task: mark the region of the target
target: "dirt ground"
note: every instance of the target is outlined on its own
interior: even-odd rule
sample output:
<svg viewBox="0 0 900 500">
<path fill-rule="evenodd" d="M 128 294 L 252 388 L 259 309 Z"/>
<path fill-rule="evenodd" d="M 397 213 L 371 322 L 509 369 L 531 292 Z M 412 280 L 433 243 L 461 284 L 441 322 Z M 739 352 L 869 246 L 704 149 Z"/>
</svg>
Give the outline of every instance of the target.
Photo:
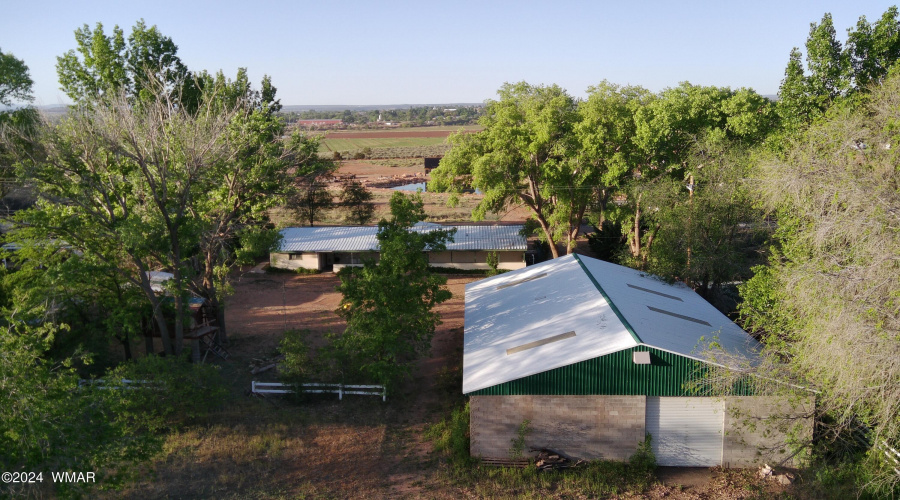
<svg viewBox="0 0 900 500">
<path fill-rule="evenodd" d="M 374 398 L 359 397 L 342 402 L 327 400 L 311 402 L 305 410 L 317 412 L 308 423 L 296 422 L 293 431 L 284 428 L 281 466 L 271 479 L 291 483 L 290 494 L 378 498 L 399 497 L 453 498 L 472 494 L 456 490 L 441 477 L 431 445 L 422 435 L 426 425 L 444 417 L 448 395 L 444 373 L 459 367 L 461 359 L 465 285 L 480 278 L 450 275 L 447 285 L 454 298 L 438 306 L 443 322 L 438 327 L 432 342 L 432 356 L 419 362 L 413 378 L 400 395 L 392 396 L 386 405 Z M 283 331 L 293 328 L 310 329 L 314 343 L 325 334 L 342 330 L 346 325 L 335 313 L 341 296 L 335 290 L 340 280 L 331 273 L 308 275 L 244 273 L 234 281 L 235 293 L 229 305 L 227 318 L 233 341 L 229 350 L 239 371 L 249 359 L 273 356 Z M 744 498 L 743 493 L 731 491 L 729 473 L 715 469 L 666 468 L 659 471 L 662 484 L 647 492 L 651 498 Z M 274 379 L 269 373 L 256 379 Z"/>
</svg>

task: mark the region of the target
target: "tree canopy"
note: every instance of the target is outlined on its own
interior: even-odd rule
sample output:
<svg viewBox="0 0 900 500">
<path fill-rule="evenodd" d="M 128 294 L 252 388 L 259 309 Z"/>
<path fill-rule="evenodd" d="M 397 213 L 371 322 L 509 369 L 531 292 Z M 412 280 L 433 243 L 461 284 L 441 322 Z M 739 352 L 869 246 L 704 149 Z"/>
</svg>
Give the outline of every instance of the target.
<svg viewBox="0 0 900 500">
<path fill-rule="evenodd" d="M 355 368 L 360 376 L 391 386 L 409 374 L 415 357 L 428 352 L 435 329 L 440 322 L 440 315 L 432 309 L 452 296 L 443 286 L 447 279 L 431 272 L 425 250 L 438 251 L 445 249 L 446 242 L 451 241 L 454 231 L 439 230 L 417 231 L 413 225 L 425 219 L 424 204 L 420 195 L 406 195 L 395 191 L 390 200 L 391 219 L 379 221 L 378 232 L 380 255 L 379 261 L 368 260 L 362 268 L 347 267 L 340 272 L 341 283 L 338 289 L 343 295 L 338 312 L 347 322 L 347 330 L 341 335 L 334 338 L 334 347 L 346 361 L 342 366 L 349 370 Z"/>
</svg>

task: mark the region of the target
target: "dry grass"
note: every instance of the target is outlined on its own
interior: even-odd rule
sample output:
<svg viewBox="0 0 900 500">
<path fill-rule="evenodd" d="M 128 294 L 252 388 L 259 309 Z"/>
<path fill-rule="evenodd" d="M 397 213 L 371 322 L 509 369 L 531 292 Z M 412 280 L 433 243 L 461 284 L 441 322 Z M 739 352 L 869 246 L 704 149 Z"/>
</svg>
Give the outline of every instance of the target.
<svg viewBox="0 0 900 500">
<path fill-rule="evenodd" d="M 460 203 L 455 207 L 447 206 L 447 200 L 451 196 L 447 193 L 427 193 L 422 193 L 429 221 L 447 223 L 455 222 L 460 223 L 471 222 L 473 211 L 483 196 L 472 194 L 459 196 Z M 373 188 L 372 191 L 376 208 L 372 223 L 376 223 L 383 218 L 390 218 L 388 202 L 394 191 L 390 189 Z M 282 208 L 270 211 L 270 219 L 279 227 L 306 226 L 308 222 L 299 220 L 293 213 L 286 209 Z M 317 221 L 317 225 L 343 225 L 344 212 L 340 209 L 333 209 L 326 212 L 321 220 Z M 487 221 L 501 220 L 502 214 L 491 213 L 486 217 Z M 337 190 L 332 191 L 337 194 Z"/>
</svg>

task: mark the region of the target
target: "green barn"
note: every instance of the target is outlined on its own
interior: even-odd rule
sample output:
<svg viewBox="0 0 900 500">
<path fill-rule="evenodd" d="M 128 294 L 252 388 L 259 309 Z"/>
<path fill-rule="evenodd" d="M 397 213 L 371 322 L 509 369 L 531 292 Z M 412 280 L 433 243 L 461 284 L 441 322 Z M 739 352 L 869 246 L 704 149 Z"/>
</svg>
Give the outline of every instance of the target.
<svg viewBox="0 0 900 500">
<path fill-rule="evenodd" d="M 471 453 L 484 458 L 508 457 L 511 442 L 523 421 L 529 421 L 528 448 L 546 448 L 584 459 L 627 459 L 649 433 L 659 466 L 747 466 L 788 457 L 787 436 L 769 424 L 767 417 L 787 415 L 796 416 L 793 437 L 811 436 L 810 400 L 794 407 L 774 397 L 754 395 L 748 378 L 731 385 L 727 392 L 713 389 L 706 376 L 712 367 L 723 367 L 733 372 L 756 362 L 760 344 L 689 288 L 680 284 L 672 285 L 645 273 L 591 258 L 571 255 L 467 285 L 466 291 L 463 392 L 470 396 Z"/>
</svg>

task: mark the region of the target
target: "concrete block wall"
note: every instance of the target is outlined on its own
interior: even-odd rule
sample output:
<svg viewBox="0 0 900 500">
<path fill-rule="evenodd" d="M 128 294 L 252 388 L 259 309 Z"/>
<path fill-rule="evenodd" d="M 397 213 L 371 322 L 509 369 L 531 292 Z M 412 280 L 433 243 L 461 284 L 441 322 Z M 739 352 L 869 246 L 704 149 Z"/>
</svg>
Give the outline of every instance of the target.
<svg viewBox="0 0 900 500">
<path fill-rule="evenodd" d="M 291 254 L 285 253 L 270 253 L 270 266 L 274 268 L 289 269 L 296 269 L 300 268 L 309 269 L 319 269 L 319 256 L 315 253 L 310 253 L 294 254 L 292 260 Z"/>
<path fill-rule="evenodd" d="M 813 397 L 792 404 L 779 397 L 769 396 L 753 396 L 743 397 L 731 396 L 725 398 L 726 410 L 724 420 L 723 465 L 727 467 L 753 467 L 766 463 L 773 465 L 789 457 L 793 452 L 788 445 L 787 440 L 789 436 L 802 442 L 812 439 L 813 421 L 812 415 L 814 403 Z M 797 465 L 806 456 L 802 452 L 792 458 L 786 465 Z"/>
<path fill-rule="evenodd" d="M 470 401 L 470 450 L 472 455 L 488 458 L 507 458 L 522 421 L 528 419 L 532 430 L 526 437 L 524 453 L 529 455 L 529 448 L 548 448 L 575 457 L 587 459 L 609 459 L 624 460 L 631 456 L 645 435 L 646 396 L 614 396 L 602 395 L 580 396 L 534 396 L 471 396 Z"/>
</svg>

